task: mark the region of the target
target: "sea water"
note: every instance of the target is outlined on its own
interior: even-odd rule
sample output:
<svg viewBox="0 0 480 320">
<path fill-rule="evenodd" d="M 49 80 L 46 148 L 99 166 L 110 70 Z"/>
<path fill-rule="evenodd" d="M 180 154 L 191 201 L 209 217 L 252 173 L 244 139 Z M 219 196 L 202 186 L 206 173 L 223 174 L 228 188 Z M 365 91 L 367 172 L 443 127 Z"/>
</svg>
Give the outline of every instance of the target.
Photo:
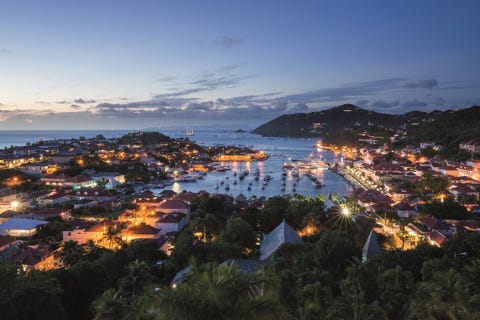
<svg viewBox="0 0 480 320">
<path fill-rule="evenodd" d="M 236 196 L 242 193 L 246 196 L 267 197 L 295 193 L 307 196 L 315 196 L 323 193 L 326 197 L 329 193 L 343 195 L 349 194 L 350 189 L 348 183 L 340 176 L 330 170 L 318 171 L 317 178 L 325 187 L 315 188 L 308 176 L 301 176 L 299 182 L 288 174 L 283 187 L 281 176 L 283 171 L 282 164 L 291 160 L 299 160 L 309 157 L 325 160 L 330 163 L 336 160 L 333 152 L 315 149 L 316 139 L 284 138 L 264 137 L 246 132 L 237 132 L 230 128 L 210 128 L 195 128 L 195 135 L 188 138 L 201 145 L 238 145 L 245 146 L 266 152 L 270 157 L 264 161 L 252 162 L 237 162 L 227 163 L 233 170 L 222 172 L 211 172 L 204 178 L 195 182 L 177 182 L 165 188 L 178 192 L 187 191 L 195 192 L 203 190 L 213 193 L 225 193 Z M 101 134 L 107 138 L 119 137 L 135 130 L 50 130 L 12 131 L 0 131 L 0 148 L 48 140 L 78 138 L 82 136 L 88 138 Z M 172 128 L 161 128 L 157 130 L 173 138 L 185 138 L 185 128 L 174 127 Z M 269 174 L 272 178 L 265 186 L 260 178 L 257 182 L 253 173 L 257 170 L 261 172 L 261 178 Z M 238 176 L 234 176 L 234 170 L 239 174 L 247 169 L 251 173 L 241 181 Z M 228 183 L 229 190 L 224 189 Z"/>
</svg>

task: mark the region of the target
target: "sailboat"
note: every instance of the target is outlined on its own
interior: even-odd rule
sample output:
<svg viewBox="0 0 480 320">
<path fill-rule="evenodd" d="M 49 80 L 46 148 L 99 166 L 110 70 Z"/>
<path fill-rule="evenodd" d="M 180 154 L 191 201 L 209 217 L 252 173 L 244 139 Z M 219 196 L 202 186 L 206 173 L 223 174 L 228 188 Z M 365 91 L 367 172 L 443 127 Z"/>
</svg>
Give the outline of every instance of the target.
<svg viewBox="0 0 480 320">
<path fill-rule="evenodd" d="M 192 128 L 188 128 L 187 126 L 186 131 L 185 135 L 188 137 L 189 136 L 194 136 L 195 134 L 193 129 Z"/>
</svg>

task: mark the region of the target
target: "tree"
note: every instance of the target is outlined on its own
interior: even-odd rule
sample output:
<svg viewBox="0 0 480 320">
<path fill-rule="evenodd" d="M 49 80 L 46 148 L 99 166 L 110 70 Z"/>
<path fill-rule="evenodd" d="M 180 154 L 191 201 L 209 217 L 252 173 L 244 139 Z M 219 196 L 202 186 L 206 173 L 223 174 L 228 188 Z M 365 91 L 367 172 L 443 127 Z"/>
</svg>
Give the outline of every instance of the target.
<svg viewBox="0 0 480 320">
<path fill-rule="evenodd" d="M 25 320 L 34 318 L 39 320 L 58 319 L 65 319 L 65 313 L 61 301 L 62 291 L 57 280 L 51 274 L 43 272 L 31 271 L 25 274 L 23 273 L 18 274 L 14 268 L 0 268 L 0 278 L 3 282 L 7 277 L 8 281 L 0 286 L 0 295 L 3 299 L 0 302 L 0 312 L 1 318 L 6 320 L 15 319 Z"/>
<path fill-rule="evenodd" d="M 77 244 L 77 242 L 73 241 L 68 241 L 63 244 L 62 253 L 62 260 L 65 266 L 71 266 L 81 261 L 85 253 L 82 247 Z"/>
<path fill-rule="evenodd" d="M 442 202 L 435 201 L 431 203 L 428 203 L 424 206 L 423 213 L 433 216 L 440 219 L 455 219 L 462 220 L 467 219 L 471 216 L 467 210 L 464 206 L 456 202 L 451 199 L 448 199 L 442 203 Z"/>
<path fill-rule="evenodd" d="M 423 193 L 430 193 L 434 195 L 440 194 L 442 193 L 446 193 L 450 184 L 450 180 L 446 177 L 438 176 L 434 176 L 431 174 L 425 174 L 418 183 L 418 187 L 420 191 L 423 191 Z"/>
<path fill-rule="evenodd" d="M 336 277 L 340 277 L 346 273 L 345 270 L 350 261 L 355 257 L 359 256 L 359 252 L 355 245 L 354 241 L 346 233 L 339 231 L 331 231 L 329 230 L 322 233 L 321 237 L 314 247 L 311 254 L 319 265 Z"/>
<path fill-rule="evenodd" d="M 409 301 L 414 289 L 414 281 L 411 272 L 402 270 L 400 266 L 385 271 L 377 277 L 377 281 L 379 293 L 379 299 L 380 305 L 387 313 L 390 319 L 402 319 L 404 310 L 403 309 L 404 305 Z"/>
<path fill-rule="evenodd" d="M 94 301 L 92 305 L 95 315 L 93 319 L 96 320 L 110 320 L 127 319 L 131 319 L 132 308 L 129 306 L 121 292 L 113 288 L 110 288 Z"/>
<path fill-rule="evenodd" d="M 463 256 L 472 258 L 476 258 L 480 257 L 480 236 L 477 232 L 463 231 L 459 231 L 454 237 L 443 244 L 443 247 L 449 255 L 449 256 L 454 258 Z"/>
<path fill-rule="evenodd" d="M 150 273 L 150 267 L 145 261 L 135 260 L 128 265 L 127 270 L 127 275 L 123 278 L 119 280 L 119 287 L 122 292 L 129 295 L 131 299 L 137 298 L 142 292 L 145 286 L 153 281 L 154 277 Z"/>
<path fill-rule="evenodd" d="M 273 274 L 261 270 L 252 274 L 244 274 L 237 269 L 235 264 L 218 266 L 214 265 L 207 271 L 194 273 L 188 281 L 183 283 L 176 288 L 164 287 L 152 291 L 146 308 L 154 311 L 154 318 L 159 319 L 187 319 L 192 320 L 201 319 L 205 320 L 216 319 L 220 320 L 225 319 L 282 319 L 281 306 L 278 299 L 277 282 Z"/>
<path fill-rule="evenodd" d="M 226 229 L 222 232 L 221 236 L 221 240 L 232 243 L 238 244 L 243 248 L 247 248 L 252 249 L 255 247 L 256 241 L 255 233 L 249 223 L 248 223 L 239 217 L 235 217 L 237 218 L 232 218 L 227 221 Z"/>
</svg>

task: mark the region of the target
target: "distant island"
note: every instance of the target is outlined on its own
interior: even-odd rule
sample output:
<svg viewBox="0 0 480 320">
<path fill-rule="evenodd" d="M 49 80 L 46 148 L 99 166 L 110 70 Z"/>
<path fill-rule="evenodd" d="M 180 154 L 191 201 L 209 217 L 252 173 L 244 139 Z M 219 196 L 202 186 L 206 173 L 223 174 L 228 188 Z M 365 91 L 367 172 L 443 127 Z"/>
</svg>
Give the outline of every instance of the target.
<svg viewBox="0 0 480 320">
<path fill-rule="evenodd" d="M 235 130 L 235 133 L 246 133 L 247 131 L 243 129 L 239 128 L 240 129 Z"/>
</svg>

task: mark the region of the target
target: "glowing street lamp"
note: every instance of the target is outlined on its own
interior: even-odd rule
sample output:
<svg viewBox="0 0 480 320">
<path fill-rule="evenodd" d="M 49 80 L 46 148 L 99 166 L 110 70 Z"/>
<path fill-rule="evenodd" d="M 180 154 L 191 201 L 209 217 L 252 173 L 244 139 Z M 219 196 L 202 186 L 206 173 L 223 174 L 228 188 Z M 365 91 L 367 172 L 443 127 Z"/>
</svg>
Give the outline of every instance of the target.
<svg viewBox="0 0 480 320">
<path fill-rule="evenodd" d="M 19 201 L 15 200 L 10 203 L 10 204 L 13 210 L 15 211 L 19 208 L 20 204 Z"/>
<path fill-rule="evenodd" d="M 349 216 L 350 215 L 350 211 L 348 207 L 343 207 L 341 212 L 343 212 L 341 213 L 345 216 Z"/>
</svg>

